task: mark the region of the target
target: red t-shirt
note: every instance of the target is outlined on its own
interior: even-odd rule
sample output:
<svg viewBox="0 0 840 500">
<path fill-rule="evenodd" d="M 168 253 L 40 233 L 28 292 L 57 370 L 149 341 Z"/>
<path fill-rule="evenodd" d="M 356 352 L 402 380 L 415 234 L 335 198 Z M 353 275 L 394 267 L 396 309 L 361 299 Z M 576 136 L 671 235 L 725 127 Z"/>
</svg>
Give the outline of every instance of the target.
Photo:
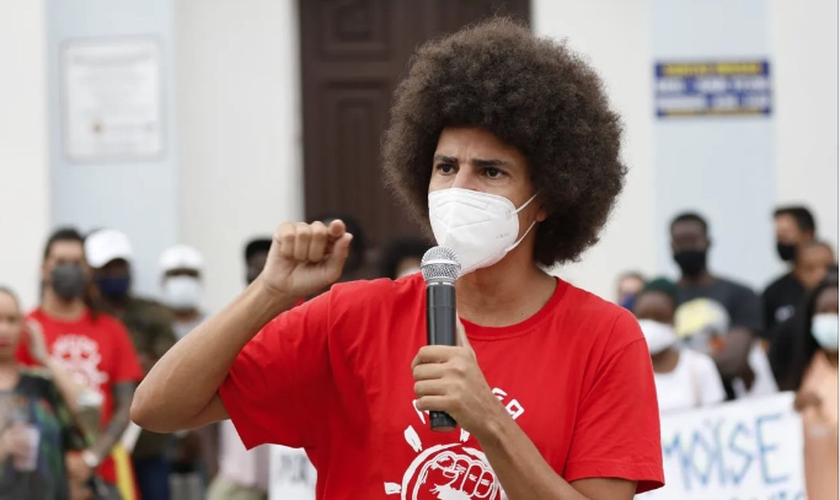
<svg viewBox="0 0 840 500">
<path fill-rule="evenodd" d="M 317 499 L 413 499 L 464 498 L 501 500 L 501 487 L 474 437 L 464 432 L 436 433 L 429 429 L 428 415 L 416 410 L 410 363 L 426 341 L 425 283 L 419 273 L 397 281 L 383 280 L 336 285 L 329 292 L 283 314 L 267 325 L 240 353 L 218 392 L 246 447 L 272 443 L 304 448 L 318 471 Z M 621 478 L 638 482 L 639 493 L 663 485 L 658 409 L 652 367 L 646 343 L 634 317 L 623 309 L 559 280 L 554 295 L 538 313 L 517 325 L 491 329 L 464 321 L 466 332 L 488 384 L 553 469 L 568 481 L 597 477 Z"/>
<path fill-rule="evenodd" d="M 116 319 L 100 312 L 94 319 L 87 310 L 79 320 L 70 322 L 61 321 L 48 317 L 41 309 L 35 309 L 28 317 L 38 321 L 43 329 L 46 344 L 51 356 L 61 362 L 63 368 L 73 375 L 75 381 L 83 386 L 100 392 L 104 397 L 102 410 L 101 427 L 104 430 L 112 415 L 114 403 L 113 396 L 114 384 L 139 382 L 142 377 L 142 372 L 129 335 L 124 326 Z M 98 471 L 104 479 L 113 483 L 117 480 L 112 458 L 108 457 L 102 463 Z M 19 362 L 28 365 L 35 365 L 24 342 L 18 346 L 17 355 Z"/>
</svg>

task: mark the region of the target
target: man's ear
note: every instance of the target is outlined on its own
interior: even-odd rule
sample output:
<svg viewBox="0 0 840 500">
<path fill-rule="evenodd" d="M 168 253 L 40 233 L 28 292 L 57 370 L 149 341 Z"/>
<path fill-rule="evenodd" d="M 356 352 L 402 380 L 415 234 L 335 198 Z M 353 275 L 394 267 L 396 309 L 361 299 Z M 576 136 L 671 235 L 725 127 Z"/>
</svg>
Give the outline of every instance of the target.
<svg viewBox="0 0 840 500">
<path fill-rule="evenodd" d="M 540 207 L 535 218 L 536 222 L 542 222 L 546 220 L 548 216 L 548 215 L 542 204 L 540 204 Z"/>
</svg>

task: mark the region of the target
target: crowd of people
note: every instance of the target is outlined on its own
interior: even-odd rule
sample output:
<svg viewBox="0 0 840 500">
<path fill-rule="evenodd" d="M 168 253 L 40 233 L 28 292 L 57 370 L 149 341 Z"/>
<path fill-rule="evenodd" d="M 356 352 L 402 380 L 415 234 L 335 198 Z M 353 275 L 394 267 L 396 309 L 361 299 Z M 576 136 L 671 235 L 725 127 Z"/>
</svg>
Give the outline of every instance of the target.
<svg viewBox="0 0 840 500">
<path fill-rule="evenodd" d="M 42 294 L 38 307 L 25 315 L 12 289 L 0 287 L 0 461 L 5 471 L 0 478 L 0 498 L 106 498 L 176 500 L 267 499 L 270 453 L 264 445 L 248 452 L 230 420 L 177 435 L 156 434 L 129 423 L 128 410 L 136 385 L 164 353 L 208 316 L 201 307 L 204 269 L 202 254 L 188 245 L 175 245 L 159 256 L 160 294 L 157 300 L 134 295 L 132 245 L 124 232 L 100 229 L 85 236 L 71 228 L 55 230 L 45 245 L 41 270 Z M 805 207 L 784 207 L 774 213 L 778 255 L 790 268 L 758 294 L 740 282 L 718 276 L 708 266 L 709 222 L 696 212 L 677 215 L 670 226 L 671 248 L 682 274 L 675 281 L 660 277 L 648 280 L 638 271 L 619 276 L 615 301 L 637 315 L 651 355 L 660 410 L 663 414 L 787 390 L 797 392 L 795 408 L 803 414 L 809 498 L 836 498 L 837 472 L 838 305 L 837 266 L 833 248 L 819 239 L 813 215 Z M 366 263 L 364 243 L 353 246 L 357 254 L 341 280 L 383 277 L 397 279 L 419 271 L 421 257 L 429 245 L 423 241 L 400 240 L 388 245 L 378 259 L 379 267 Z M 264 266 L 272 240 L 258 237 L 244 246 L 245 285 L 254 281 Z M 364 234 L 359 224 L 348 218 L 358 236 Z"/>
<path fill-rule="evenodd" d="M 30 499 L 219 500 L 256 500 L 268 498 L 269 450 L 264 446 L 247 451 L 230 420 L 173 436 L 140 429 L 128 419 L 134 389 L 159 358 L 208 316 L 202 308 L 204 265 L 200 252 L 182 243 L 165 250 L 159 258 L 160 291 L 157 298 L 137 296 L 132 287 L 136 271 L 131 241 L 121 230 L 99 229 L 85 235 L 72 228 L 59 228 L 46 241 L 41 269 L 41 298 L 35 310 L 24 312 L 12 288 L 0 288 L 0 498 Z M 397 278 L 419 270 L 420 259 L 428 246 L 424 241 L 395 241 L 382 253 L 380 271 L 368 265 L 367 278 L 382 276 Z M 253 282 L 264 267 L 272 239 L 255 238 L 244 245 L 244 285 Z M 360 278 L 365 262 L 364 247 L 357 244 L 357 257 L 344 279 Z"/>
<path fill-rule="evenodd" d="M 618 278 L 616 301 L 636 314 L 647 341 L 652 361 L 660 411 L 665 413 L 713 405 L 729 400 L 764 396 L 782 390 L 796 392 L 795 407 L 802 415 L 804 428 L 806 484 L 809 499 L 835 499 L 838 495 L 838 272 L 835 253 L 830 245 L 819 239 L 813 215 L 805 206 L 789 206 L 774 211 L 777 256 L 790 266 L 786 273 L 772 280 L 760 295 L 740 282 L 718 276 L 707 264 L 711 244 L 709 222 L 697 213 L 684 213 L 675 217 L 670 225 L 671 250 L 681 273 L 676 281 L 660 278 L 648 280 L 639 272 L 626 272 Z"/>
</svg>

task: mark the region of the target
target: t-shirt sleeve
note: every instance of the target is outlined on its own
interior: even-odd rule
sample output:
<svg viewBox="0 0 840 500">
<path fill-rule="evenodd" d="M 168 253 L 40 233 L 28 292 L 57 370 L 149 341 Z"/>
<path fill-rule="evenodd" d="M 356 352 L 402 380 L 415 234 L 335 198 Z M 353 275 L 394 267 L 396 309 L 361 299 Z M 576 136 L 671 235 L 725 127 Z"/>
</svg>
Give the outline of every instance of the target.
<svg viewBox="0 0 840 500">
<path fill-rule="evenodd" d="M 330 302 L 331 292 L 327 292 L 277 317 L 263 328 L 239 353 L 219 390 L 220 397 L 245 446 L 249 449 L 264 443 L 279 444 L 294 447 L 314 447 L 319 434 L 325 434 L 330 402 L 335 399 L 333 378 L 329 358 Z"/>
<path fill-rule="evenodd" d="M 658 407 L 652 367 L 647 345 L 634 318 L 628 314 L 622 314 L 613 325 L 613 329 L 634 330 L 633 335 L 611 335 L 611 339 L 617 338 L 632 339 L 623 346 L 618 346 L 600 362 L 594 382 L 582 396 L 564 476 L 568 482 L 588 478 L 618 478 L 637 482 L 637 493 L 657 488 L 664 484 Z"/>
<path fill-rule="evenodd" d="M 701 405 L 705 406 L 714 405 L 723 402 L 726 398 L 726 394 L 722 380 L 716 366 L 711 358 L 701 353 L 692 353 L 695 359 L 693 365 L 694 375 L 700 386 Z"/>
<path fill-rule="evenodd" d="M 112 338 L 114 339 L 115 347 L 116 362 L 114 366 L 113 380 L 115 384 L 124 383 L 139 382 L 143 376 L 143 372 L 141 367 L 134 347 L 130 335 L 124 326 L 119 321 L 113 320 L 113 333 Z"/>
<path fill-rule="evenodd" d="M 749 328 L 754 334 L 760 334 L 763 332 L 762 309 L 762 303 L 757 294 L 749 288 L 739 286 L 734 298 L 731 314 L 731 326 Z"/>
</svg>

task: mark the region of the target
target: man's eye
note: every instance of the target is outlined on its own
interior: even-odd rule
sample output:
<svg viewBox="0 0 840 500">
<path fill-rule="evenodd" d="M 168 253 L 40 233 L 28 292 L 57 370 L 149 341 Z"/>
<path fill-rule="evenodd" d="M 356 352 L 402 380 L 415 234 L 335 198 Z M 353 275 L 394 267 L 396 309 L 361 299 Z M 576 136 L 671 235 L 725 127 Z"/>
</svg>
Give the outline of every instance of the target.
<svg viewBox="0 0 840 500">
<path fill-rule="evenodd" d="M 446 174 L 448 174 L 454 172 L 454 166 L 450 164 L 440 164 L 439 166 L 438 164 L 438 169 L 441 173 Z"/>
<path fill-rule="evenodd" d="M 489 168 L 485 169 L 485 175 L 486 175 L 491 178 L 497 178 L 502 176 L 503 172 L 495 168 L 490 167 L 492 168 Z"/>
</svg>

